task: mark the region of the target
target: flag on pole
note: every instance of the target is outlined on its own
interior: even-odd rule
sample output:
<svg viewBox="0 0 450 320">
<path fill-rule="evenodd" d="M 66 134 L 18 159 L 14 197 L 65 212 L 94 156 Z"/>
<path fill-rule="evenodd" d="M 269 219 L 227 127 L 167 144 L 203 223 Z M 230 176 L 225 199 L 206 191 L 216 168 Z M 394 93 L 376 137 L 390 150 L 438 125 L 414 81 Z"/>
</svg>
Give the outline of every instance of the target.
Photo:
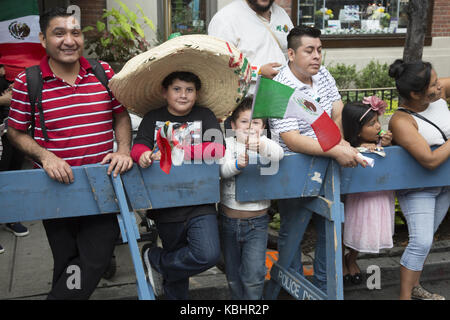
<svg viewBox="0 0 450 320">
<path fill-rule="evenodd" d="M 37 0 L 22 0 L 18 2 L 14 0 L 0 0 L 0 64 L 4 65 L 6 73 L 5 78 L 10 81 L 13 81 L 17 74 L 21 72 L 26 68 L 39 63 L 42 58 L 46 53 L 39 40 L 39 34 L 40 30 L 39 23 L 39 13 Z"/>
<path fill-rule="evenodd" d="M 184 159 L 184 150 L 181 146 L 180 142 L 176 138 L 174 134 L 174 124 L 168 121 L 157 132 L 157 145 L 161 153 L 160 168 L 167 174 L 169 174 L 171 169 L 172 164 L 176 166 L 181 165 Z"/>
<path fill-rule="evenodd" d="M 316 135 L 318 141 L 323 151 L 326 152 L 339 143 L 341 139 L 341 134 L 339 128 L 318 103 L 301 91 L 290 87 L 270 79 L 259 76 L 257 84 L 255 97 L 253 102 L 252 113 L 252 118 L 292 118 L 303 119 L 310 124 Z"/>
</svg>

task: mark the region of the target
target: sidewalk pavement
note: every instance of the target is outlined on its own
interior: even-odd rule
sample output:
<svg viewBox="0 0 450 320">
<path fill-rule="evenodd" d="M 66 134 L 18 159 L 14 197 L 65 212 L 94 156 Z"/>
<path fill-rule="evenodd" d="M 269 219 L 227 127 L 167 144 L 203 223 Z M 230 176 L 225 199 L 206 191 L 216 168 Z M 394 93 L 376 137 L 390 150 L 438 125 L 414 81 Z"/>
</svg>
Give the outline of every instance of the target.
<svg viewBox="0 0 450 320">
<path fill-rule="evenodd" d="M 43 300 L 51 287 L 51 281 L 53 262 L 51 253 L 41 221 L 24 222 L 31 232 L 27 237 L 18 238 L 9 232 L 0 227 L 0 243 L 5 249 L 5 253 L 0 254 L 0 300 L 8 299 Z M 116 246 L 115 253 L 117 261 L 117 272 L 111 280 L 102 279 L 91 298 L 93 300 L 137 299 L 136 280 L 133 266 L 127 244 Z M 225 275 L 216 267 L 191 278 L 190 287 L 190 297 L 194 300 L 225 300 L 230 298 Z M 394 248 L 387 250 L 383 250 L 380 255 L 362 254 L 357 262 L 363 272 L 371 265 L 379 266 L 381 271 L 381 287 L 399 285 L 399 261 L 404 248 Z M 443 280 L 450 279 L 450 241 L 436 241 L 427 260 L 422 277 L 422 281 Z M 353 286 L 345 289 L 344 296 L 346 292 L 351 299 L 364 299 L 364 293 L 369 291 L 364 283 L 358 286 Z M 313 253 L 303 256 L 303 261 L 306 266 L 311 264 Z M 143 246 L 144 242 L 139 242 L 139 247 Z"/>
</svg>

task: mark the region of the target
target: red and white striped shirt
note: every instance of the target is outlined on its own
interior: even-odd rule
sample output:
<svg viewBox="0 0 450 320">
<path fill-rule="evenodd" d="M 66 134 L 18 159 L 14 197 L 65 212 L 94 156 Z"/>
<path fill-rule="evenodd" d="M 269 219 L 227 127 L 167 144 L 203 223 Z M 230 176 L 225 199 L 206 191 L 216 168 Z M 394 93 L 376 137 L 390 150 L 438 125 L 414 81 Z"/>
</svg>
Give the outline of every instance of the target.
<svg viewBox="0 0 450 320">
<path fill-rule="evenodd" d="M 43 80 L 42 103 L 49 142 L 45 142 L 42 131 L 36 103 L 35 108 L 35 140 L 40 145 L 66 161 L 72 166 L 76 166 L 99 163 L 109 153 L 113 151 L 113 113 L 120 113 L 127 110 L 115 99 L 111 99 L 106 89 L 94 75 L 90 63 L 84 58 L 80 57 L 80 71 L 73 86 L 53 74 L 48 63 L 48 57 L 44 57 L 40 64 Z M 31 108 L 28 95 L 25 72 L 21 72 L 15 79 L 10 109 L 8 126 L 25 132 L 31 124 Z M 107 63 L 101 62 L 109 80 L 115 74 Z"/>
</svg>

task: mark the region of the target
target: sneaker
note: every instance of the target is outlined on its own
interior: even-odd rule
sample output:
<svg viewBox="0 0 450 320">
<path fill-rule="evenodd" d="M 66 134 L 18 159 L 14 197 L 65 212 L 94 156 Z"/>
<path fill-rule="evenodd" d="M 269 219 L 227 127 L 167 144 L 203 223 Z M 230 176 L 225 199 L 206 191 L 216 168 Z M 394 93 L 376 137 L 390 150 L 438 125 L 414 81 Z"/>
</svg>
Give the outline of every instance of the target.
<svg viewBox="0 0 450 320">
<path fill-rule="evenodd" d="M 411 295 L 411 298 L 421 300 L 445 300 L 445 297 L 435 293 L 431 293 L 429 292 L 420 285 L 413 287 Z"/>
<path fill-rule="evenodd" d="M 144 262 L 144 266 L 146 270 L 147 275 L 154 292 L 155 296 L 160 296 L 164 293 L 163 284 L 163 278 L 161 274 L 156 270 L 153 268 L 150 262 L 149 257 L 149 253 L 152 248 L 155 246 L 151 243 L 148 244 L 144 245 L 141 252 L 142 252 L 142 258 Z"/>
<path fill-rule="evenodd" d="M 0 244 L 0 254 L 5 252 L 5 250 Z"/>
<path fill-rule="evenodd" d="M 4 225 L 5 229 L 11 232 L 16 236 L 18 237 L 22 237 L 27 235 L 29 234 L 29 230 L 24 226 L 20 223 L 8 223 Z"/>
</svg>

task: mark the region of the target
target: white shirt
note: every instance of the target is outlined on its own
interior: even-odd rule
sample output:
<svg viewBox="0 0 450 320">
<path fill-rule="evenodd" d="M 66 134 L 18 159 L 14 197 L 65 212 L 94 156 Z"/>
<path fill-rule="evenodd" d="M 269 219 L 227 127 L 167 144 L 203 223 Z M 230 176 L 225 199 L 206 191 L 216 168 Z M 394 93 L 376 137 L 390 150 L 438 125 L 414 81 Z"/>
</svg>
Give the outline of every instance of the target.
<svg viewBox="0 0 450 320">
<path fill-rule="evenodd" d="M 437 126 L 443 131 L 447 138 L 450 138 L 450 112 L 447 105 L 446 101 L 444 99 L 440 99 L 430 104 L 426 110 L 418 113 L 432 122 Z M 427 122 L 419 118 L 414 116 L 418 126 L 418 131 L 425 139 L 430 146 L 437 145 L 441 145 L 445 143 L 441 133 L 434 126 Z"/>
<path fill-rule="evenodd" d="M 331 118 L 332 114 L 332 106 L 334 102 L 341 99 L 339 92 L 334 79 L 327 69 L 322 65 L 317 74 L 312 76 L 312 86 L 303 83 L 293 74 L 288 65 L 285 65 L 273 80 L 302 91 L 314 100 L 319 100 L 319 103 L 324 110 Z M 286 145 L 279 135 L 282 133 L 295 130 L 299 131 L 301 135 L 308 136 L 317 139 L 314 131 L 309 123 L 302 119 L 290 118 L 284 119 L 269 119 L 269 124 L 272 131 L 272 139 L 279 142 L 286 153 L 291 151 Z"/>
<path fill-rule="evenodd" d="M 214 15 L 208 27 L 208 34 L 224 40 L 230 43 L 240 50 L 249 61 L 252 66 L 252 84 L 249 93 L 253 94 L 256 77 L 261 66 L 270 63 L 276 62 L 285 65 L 287 58 L 287 36 L 289 32 L 293 27 L 292 21 L 283 8 L 274 3 L 270 9 L 271 15 L 270 22 L 259 15 L 251 8 L 245 0 L 236 0 L 223 8 Z M 273 36 L 275 35 L 279 43 L 279 45 Z M 266 28 L 269 27 L 272 33 Z"/>
<path fill-rule="evenodd" d="M 249 202 L 237 202 L 235 196 L 235 176 L 243 171 L 236 169 L 236 161 L 239 154 L 243 154 L 245 151 L 245 145 L 236 141 L 235 137 L 228 137 L 226 140 L 226 150 L 224 158 L 221 159 L 220 171 L 221 179 L 221 198 L 220 202 L 229 208 L 237 210 L 256 211 L 262 210 L 267 208 L 271 205 L 271 200 L 265 200 Z M 272 161 L 280 161 L 284 156 L 283 149 L 276 143 L 265 136 L 261 136 L 259 140 L 264 141 L 265 149 L 260 151 L 260 156 L 271 160 Z M 255 159 L 257 155 L 256 152 L 249 150 L 249 163 L 254 163 Z"/>
</svg>

